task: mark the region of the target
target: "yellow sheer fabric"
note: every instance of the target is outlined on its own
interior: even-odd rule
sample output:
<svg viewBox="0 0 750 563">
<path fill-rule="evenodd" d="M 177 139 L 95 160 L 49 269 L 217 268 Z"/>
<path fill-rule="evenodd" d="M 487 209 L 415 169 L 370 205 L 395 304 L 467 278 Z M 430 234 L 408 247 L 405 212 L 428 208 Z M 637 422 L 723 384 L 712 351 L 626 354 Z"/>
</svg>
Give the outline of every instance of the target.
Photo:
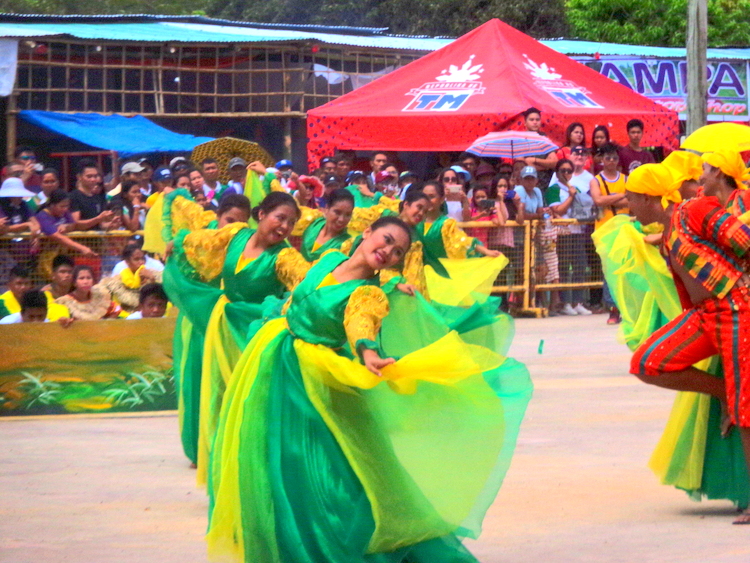
<svg viewBox="0 0 750 563">
<path fill-rule="evenodd" d="M 300 217 L 296 223 L 290 236 L 301 236 L 314 220 L 322 216 L 322 212 L 318 209 L 314 209 L 304 206 L 300 206 Z"/>
<path fill-rule="evenodd" d="M 248 227 L 246 223 L 232 223 L 218 230 L 211 230 L 205 229 L 193 232 L 187 235 L 184 240 L 184 252 L 187 259 L 190 264 L 204 280 L 212 280 L 220 275 L 224 264 L 227 247 L 232 238 L 241 230 Z"/>
<path fill-rule="evenodd" d="M 443 224 L 441 232 L 443 242 L 447 255 L 448 259 L 462 259 L 467 257 L 467 254 L 473 243 L 474 239 L 466 234 L 457 224 L 455 220 L 451 219 L 447 219 Z"/>
<path fill-rule="evenodd" d="M 304 258 L 299 251 L 293 248 L 287 248 L 280 251 L 276 263 L 276 273 L 279 280 L 289 290 L 293 290 L 304 278 L 311 266 Z"/>
<path fill-rule="evenodd" d="M 388 313 L 389 309 L 388 300 L 384 292 L 377 286 L 360 286 L 352 294 L 345 310 L 343 324 L 352 350 L 356 350 L 356 343 L 360 340 L 375 340 L 380 329 L 382 320 Z"/>
<path fill-rule="evenodd" d="M 193 231 L 206 228 L 211 221 L 216 220 L 216 213 L 205 209 L 194 201 L 184 197 L 176 197 L 171 205 L 172 232 L 173 236 L 182 229 Z"/>
<path fill-rule="evenodd" d="M 484 302 L 490 294 L 494 283 L 500 271 L 508 264 L 508 259 L 503 255 L 496 257 L 486 257 L 466 259 L 440 259 L 441 263 L 449 273 L 450 278 L 446 278 L 437 274 L 433 268 L 429 266 L 424 270 L 431 299 L 442 304 L 456 306 L 471 306 L 475 301 Z"/>
<path fill-rule="evenodd" d="M 148 211 L 144 225 L 144 236 L 143 251 L 156 254 L 164 255 L 166 251 L 166 243 L 162 237 L 163 223 L 163 215 L 164 193 L 160 191 L 153 205 Z"/>
</svg>

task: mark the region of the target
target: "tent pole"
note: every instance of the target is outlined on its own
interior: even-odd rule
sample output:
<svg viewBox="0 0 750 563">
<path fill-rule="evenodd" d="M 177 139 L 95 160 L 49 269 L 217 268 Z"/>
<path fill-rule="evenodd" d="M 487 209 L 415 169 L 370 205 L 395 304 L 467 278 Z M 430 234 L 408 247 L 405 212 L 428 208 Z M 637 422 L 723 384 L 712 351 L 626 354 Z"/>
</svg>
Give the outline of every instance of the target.
<svg viewBox="0 0 750 563">
<path fill-rule="evenodd" d="M 11 162 L 13 159 L 17 142 L 17 113 L 16 98 L 17 94 L 13 91 L 8 98 L 6 113 L 6 161 Z"/>
<path fill-rule="evenodd" d="M 287 116 L 282 118 L 283 126 L 283 158 L 290 160 L 292 159 L 292 118 Z"/>
</svg>

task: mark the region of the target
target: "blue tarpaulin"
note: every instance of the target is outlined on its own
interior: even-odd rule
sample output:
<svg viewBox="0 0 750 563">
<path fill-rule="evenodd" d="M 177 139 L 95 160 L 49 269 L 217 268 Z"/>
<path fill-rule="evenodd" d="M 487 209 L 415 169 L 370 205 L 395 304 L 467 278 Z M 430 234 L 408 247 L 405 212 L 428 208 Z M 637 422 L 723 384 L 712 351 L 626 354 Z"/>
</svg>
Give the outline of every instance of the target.
<svg viewBox="0 0 750 563">
<path fill-rule="evenodd" d="M 117 152 L 119 156 L 128 157 L 141 154 L 154 153 L 189 152 L 197 145 L 214 139 L 210 137 L 197 137 L 192 135 L 175 133 L 156 124 L 142 116 L 126 117 L 119 115 L 104 115 L 93 113 L 80 113 L 70 114 L 33 110 L 22 110 L 19 116 L 29 123 L 71 138 L 93 147 Z"/>
</svg>

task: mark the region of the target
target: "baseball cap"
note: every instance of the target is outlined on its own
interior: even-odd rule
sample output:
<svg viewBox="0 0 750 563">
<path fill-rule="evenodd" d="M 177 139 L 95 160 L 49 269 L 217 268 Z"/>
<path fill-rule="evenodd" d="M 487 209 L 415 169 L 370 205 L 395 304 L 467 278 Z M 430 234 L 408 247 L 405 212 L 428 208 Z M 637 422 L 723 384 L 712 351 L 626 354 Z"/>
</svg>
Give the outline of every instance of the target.
<svg viewBox="0 0 750 563">
<path fill-rule="evenodd" d="M 404 179 L 408 177 L 410 177 L 417 178 L 417 174 L 411 171 L 408 170 L 403 172 L 399 175 L 399 179 Z"/>
<path fill-rule="evenodd" d="M 467 182 L 471 180 L 471 174 L 467 170 L 462 167 L 458 165 L 454 165 L 449 168 L 452 170 L 458 175 L 462 176 L 464 181 Z"/>
<path fill-rule="evenodd" d="M 335 161 L 330 157 L 324 157 L 324 158 L 320 160 L 320 167 L 321 167 L 328 163 L 334 163 Z"/>
<path fill-rule="evenodd" d="M 145 168 L 136 162 L 126 162 L 121 168 L 121 174 L 132 173 L 141 173 Z"/>
<path fill-rule="evenodd" d="M 393 181 L 394 177 L 389 173 L 385 171 L 379 171 L 375 176 L 375 183 L 379 183 L 384 182 L 389 180 Z"/>
<path fill-rule="evenodd" d="M 573 147 L 572 147 L 570 152 L 572 153 L 570 154 L 588 154 L 589 150 L 588 148 L 583 145 L 577 145 Z"/>
<path fill-rule="evenodd" d="M 142 165 L 146 164 L 152 167 L 154 167 L 153 166 L 150 160 L 146 157 L 139 159 L 137 162 Z"/>
<path fill-rule="evenodd" d="M 275 168 L 281 170 L 279 169 L 286 168 L 292 168 L 293 166 L 292 162 L 289 160 L 280 160 L 275 164 Z"/>
<path fill-rule="evenodd" d="M 347 183 L 351 183 L 356 179 L 360 177 L 366 177 L 366 176 L 363 171 L 355 170 L 354 171 L 350 171 L 347 175 L 345 180 Z"/>
<path fill-rule="evenodd" d="M 247 164 L 245 160 L 239 157 L 233 157 L 233 158 L 229 160 L 228 166 L 228 170 L 237 166 L 242 166 L 240 167 L 244 168 L 248 165 Z"/>
<path fill-rule="evenodd" d="M 535 167 L 531 166 L 525 166 L 521 171 L 521 175 L 520 173 L 521 178 L 531 177 L 538 178 L 538 173 Z"/>
<path fill-rule="evenodd" d="M 180 156 L 174 158 L 170 161 L 169 166 L 170 168 L 174 168 L 177 164 L 182 163 L 183 163 L 187 164 L 188 162 L 187 158 Z"/>
<path fill-rule="evenodd" d="M 169 168 L 161 166 L 154 171 L 153 178 L 154 181 L 167 181 L 172 179 L 172 174 Z"/>
<path fill-rule="evenodd" d="M 325 177 L 323 181 L 324 185 L 336 184 L 340 183 L 339 182 L 338 178 L 334 175 L 329 175 Z"/>
</svg>

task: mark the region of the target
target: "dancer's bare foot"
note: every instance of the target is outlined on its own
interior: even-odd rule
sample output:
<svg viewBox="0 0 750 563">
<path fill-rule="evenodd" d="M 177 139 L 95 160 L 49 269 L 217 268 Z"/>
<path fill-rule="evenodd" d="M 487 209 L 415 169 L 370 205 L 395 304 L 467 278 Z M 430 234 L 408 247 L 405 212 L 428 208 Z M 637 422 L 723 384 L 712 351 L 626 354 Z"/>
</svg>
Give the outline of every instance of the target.
<svg viewBox="0 0 750 563">
<path fill-rule="evenodd" d="M 750 524 L 750 509 L 747 509 L 743 511 L 733 523 L 735 525 L 746 525 Z"/>
<path fill-rule="evenodd" d="M 192 469 L 197 469 L 197 467 L 196 463 L 192 462 L 191 462 L 189 467 Z"/>
</svg>

